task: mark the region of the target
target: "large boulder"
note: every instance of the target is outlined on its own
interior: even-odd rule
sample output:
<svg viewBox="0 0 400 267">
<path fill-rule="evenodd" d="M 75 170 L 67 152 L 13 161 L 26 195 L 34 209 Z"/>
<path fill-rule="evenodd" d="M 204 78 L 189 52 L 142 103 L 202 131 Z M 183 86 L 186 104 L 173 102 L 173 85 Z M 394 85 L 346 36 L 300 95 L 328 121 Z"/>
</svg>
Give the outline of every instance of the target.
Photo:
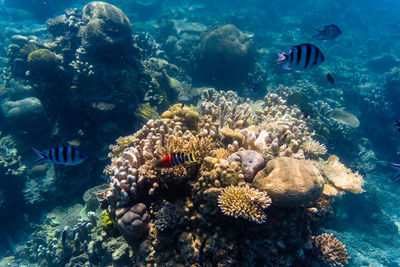
<svg viewBox="0 0 400 267">
<path fill-rule="evenodd" d="M 204 33 L 201 38 L 201 43 L 196 49 L 198 68 L 196 72 L 198 76 L 199 81 L 206 81 L 213 85 L 227 87 L 239 84 L 247 78 L 247 74 L 253 69 L 255 60 L 255 54 L 254 43 L 251 35 L 243 33 L 233 25 L 224 25 Z"/>
<path fill-rule="evenodd" d="M 266 167 L 256 175 L 253 182 L 254 186 L 259 189 L 267 192 L 272 199 L 272 203 L 282 207 L 294 207 L 304 205 L 316 200 L 320 197 L 323 190 L 324 184 L 323 178 L 317 169 L 309 162 L 286 157 L 278 157 L 268 162 Z"/>
<path fill-rule="evenodd" d="M 261 170 L 265 167 L 266 163 L 262 155 L 259 153 L 255 151 L 251 150 L 243 150 L 245 151 L 241 151 L 234 153 L 226 159 L 230 162 L 236 162 L 241 166 L 245 181 L 250 183 L 252 182 L 255 175 Z"/>
</svg>

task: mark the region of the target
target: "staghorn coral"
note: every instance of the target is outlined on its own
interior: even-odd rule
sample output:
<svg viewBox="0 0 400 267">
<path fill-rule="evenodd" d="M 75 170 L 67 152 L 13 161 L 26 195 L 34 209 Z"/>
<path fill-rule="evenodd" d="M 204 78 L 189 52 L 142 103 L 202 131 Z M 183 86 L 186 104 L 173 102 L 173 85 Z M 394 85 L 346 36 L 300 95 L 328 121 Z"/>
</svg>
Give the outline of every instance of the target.
<svg viewBox="0 0 400 267">
<path fill-rule="evenodd" d="M 317 236 L 312 236 L 312 240 L 313 246 L 319 258 L 324 262 L 333 267 L 338 266 L 342 266 L 348 263 L 348 259 L 350 259 L 344 244 L 343 244 L 335 237 L 331 234 L 324 233 Z"/>
<path fill-rule="evenodd" d="M 247 185 L 245 186 L 230 186 L 225 188 L 220 194 L 218 198 L 218 204 L 222 212 L 226 215 L 233 216 L 236 218 L 240 217 L 250 221 L 258 223 L 262 223 L 266 221 L 266 216 L 263 210 L 271 204 L 271 200 L 267 193 L 251 188 Z"/>
<path fill-rule="evenodd" d="M 345 191 L 349 191 L 356 194 L 361 193 L 364 191 L 362 188 L 364 182 L 362 177 L 357 171 L 354 173 L 340 162 L 338 156 L 333 155 L 328 158 L 327 162 L 313 162 L 314 166 L 318 168 L 323 175 L 325 179 L 325 185 L 323 193 L 328 196 L 332 196 L 345 193 Z"/>
</svg>

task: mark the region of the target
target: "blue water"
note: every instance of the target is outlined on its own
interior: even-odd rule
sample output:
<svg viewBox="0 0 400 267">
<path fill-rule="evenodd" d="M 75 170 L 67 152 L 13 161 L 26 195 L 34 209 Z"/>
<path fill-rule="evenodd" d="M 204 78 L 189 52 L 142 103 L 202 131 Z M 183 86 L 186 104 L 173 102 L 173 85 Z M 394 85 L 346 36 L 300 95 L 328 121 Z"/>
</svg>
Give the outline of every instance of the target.
<svg viewBox="0 0 400 267">
<path fill-rule="evenodd" d="M 175 103 L 183 103 L 187 107 L 197 104 L 205 87 L 224 91 L 231 90 L 250 101 L 263 100 L 267 93 L 278 93 L 291 105 L 296 105 L 306 117 L 316 140 L 326 145 L 329 155 L 337 155 L 341 162 L 364 177 L 364 192 L 360 194 L 347 193 L 335 199 L 332 214 L 323 218 L 311 227 L 312 234 L 333 233 L 346 247 L 350 258 L 348 266 L 400 266 L 400 226 L 399 208 L 400 184 L 390 180 L 400 171 L 389 167 L 388 162 L 400 163 L 400 131 L 394 125 L 400 118 L 400 60 L 398 50 L 400 39 L 400 3 L 396 1 L 321 1 L 207 1 L 126 0 L 107 2 L 121 9 L 123 14 L 109 13 L 105 22 L 98 24 L 82 13 L 89 1 L 25 0 L 3 0 L 0 7 L 0 64 L 2 71 L 0 81 L 0 199 L 0 266 L 82 266 L 85 261 L 94 266 L 140 264 L 136 256 L 116 260 L 110 256 L 115 248 L 109 245 L 103 258 L 88 253 L 89 244 L 99 232 L 89 229 L 74 241 L 74 249 L 60 249 L 54 262 L 39 251 L 62 243 L 62 230 L 78 228 L 78 222 L 66 220 L 78 215 L 85 202 L 81 198 L 88 189 L 110 182 L 110 176 L 102 172 L 111 161 L 107 156 L 116 139 L 137 132 L 151 117 L 139 112 L 146 102 L 161 114 Z M 313 43 L 323 52 L 326 61 L 319 66 L 299 72 L 283 70 L 282 65 L 273 65 L 279 52 L 288 52 L 291 47 L 303 43 Z M 61 145 L 77 146 L 88 155 L 88 159 L 78 166 L 48 165 L 32 165 L 36 158 L 30 147 L 45 149 Z M 232 260 L 220 261 L 220 266 L 282 266 L 260 253 L 253 259 L 246 258 L 247 247 L 266 247 L 243 236 L 244 242 L 237 251 L 232 248 Z M 201 50 L 206 35 L 220 26 L 233 24 L 242 34 L 239 47 L 251 47 L 226 56 L 225 51 L 238 49 L 222 42 L 211 43 L 211 48 Z M 170 259 L 171 267 L 178 262 L 184 265 L 216 266 L 210 255 L 218 251 L 205 253 L 205 260 L 172 261 L 174 255 L 187 252 L 174 233 L 174 248 L 162 255 L 154 254 L 161 267 Z M 298 247 L 277 253 L 288 260 L 287 266 L 324 266 L 311 252 L 304 249 L 306 255 L 300 260 L 294 260 Z M 322 41 L 313 39 L 317 29 L 330 24 L 337 24 L 343 33 L 335 40 Z M 359 126 L 353 127 L 332 121 L 329 111 L 335 109 L 345 110 L 358 118 Z M 167 194 L 175 201 L 187 193 L 183 187 Z M 293 91 L 302 93 L 300 97 L 287 100 Z M 328 72 L 333 73 L 334 85 L 325 78 Z M 140 246 L 133 246 L 133 250 L 140 259 Z M 123 240 L 118 232 L 113 237 L 122 245 Z M 223 235 L 223 226 L 210 230 Z M 32 53 L 40 49 L 47 49 L 36 54 L 38 62 Z M 46 239 L 50 232 L 54 235 L 54 240 Z M 119 20 L 126 15 L 130 22 Z M 277 90 L 280 84 L 289 88 Z M 211 227 L 224 223 L 215 221 Z M 77 257 L 90 254 L 86 259 Z"/>
</svg>

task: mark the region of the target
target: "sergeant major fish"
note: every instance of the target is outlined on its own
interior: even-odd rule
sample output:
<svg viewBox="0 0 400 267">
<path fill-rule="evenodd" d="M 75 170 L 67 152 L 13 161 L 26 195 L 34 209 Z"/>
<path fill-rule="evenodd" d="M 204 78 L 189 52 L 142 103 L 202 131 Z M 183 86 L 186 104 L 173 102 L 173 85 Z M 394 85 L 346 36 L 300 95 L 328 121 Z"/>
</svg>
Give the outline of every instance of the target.
<svg viewBox="0 0 400 267">
<path fill-rule="evenodd" d="M 183 153 L 171 153 L 164 156 L 163 157 L 156 165 L 156 167 L 161 167 L 168 168 L 183 164 L 186 162 L 196 162 L 196 160 L 193 153 L 188 154 L 186 155 Z"/>
<path fill-rule="evenodd" d="M 336 39 L 340 34 L 341 36 L 341 31 L 338 26 L 334 24 L 329 24 L 331 25 L 326 25 L 322 30 L 316 29 L 314 30 L 318 31 L 318 34 L 312 37 L 323 41 L 332 40 Z"/>
<path fill-rule="evenodd" d="M 391 179 L 391 180 L 395 182 L 400 181 L 400 174 L 397 175 Z M 400 169 L 400 164 L 393 163 L 389 163 L 389 165 L 395 168 Z"/>
<path fill-rule="evenodd" d="M 309 69 L 325 61 L 325 59 L 322 53 L 319 48 L 312 44 L 306 43 L 291 47 L 288 53 L 283 52 L 278 54 L 278 59 L 274 64 L 284 63 L 283 68 L 287 70 L 295 70 L 299 71 Z"/>
<path fill-rule="evenodd" d="M 34 148 L 31 149 L 40 157 L 35 163 L 35 164 L 42 161 L 55 164 L 66 165 L 70 166 L 77 165 L 83 162 L 87 157 L 83 152 L 74 147 L 68 146 L 60 146 L 58 147 L 41 151 Z"/>
</svg>

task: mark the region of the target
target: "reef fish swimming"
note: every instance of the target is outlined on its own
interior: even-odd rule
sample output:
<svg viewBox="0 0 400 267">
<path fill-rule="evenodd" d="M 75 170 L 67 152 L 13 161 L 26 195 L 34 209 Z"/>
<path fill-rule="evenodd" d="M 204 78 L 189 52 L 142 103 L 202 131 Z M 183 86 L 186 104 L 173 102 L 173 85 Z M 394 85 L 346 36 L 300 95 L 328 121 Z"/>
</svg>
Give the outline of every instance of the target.
<svg viewBox="0 0 400 267">
<path fill-rule="evenodd" d="M 68 146 L 60 146 L 58 147 L 41 151 L 34 148 L 31 149 L 40 157 L 35 163 L 35 164 L 42 161 L 49 163 L 71 166 L 77 165 L 83 162 L 87 157 L 83 152 L 74 147 Z"/>
<path fill-rule="evenodd" d="M 186 155 L 183 153 L 172 153 L 165 155 L 156 165 L 156 167 L 162 167 L 167 168 L 172 167 L 183 164 L 186 162 L 196 162 L 196 160 L 193 153 L 190 153 Z"/>
<path fill-rule="evenodd" d="M 312 37 L 323 41 L 332 40 L 336 39 L 340 34 L 341 36 L 341 31 L 338 26 L 334 24 L 329 24 L 331 25 L 326 25 L 322 30 L 316 29 L 314 30 L 318 31 L 318 34 Z"/>
<path fill-rule="evenodd" d="M 277 64 L 285 62 L 283 68 L 287 70 L 297 70 L 299 71 L 309 69 L 321 63 L 325 60 L 323 55 L 319 48 L 312 44 L 305 43 L 295 46 L 291 47 L 288 53 L 283 52 L 278 54 L 278 60 L 273 64 Z"/>
<path fill-rule="evenodd" d="M 400 169 L 400 164 L 393 163 L 389 163 L 389 165 L 395 168 Z M 392 178 L 391 180 L 395 182 L 399 181 L 400 179 L 400 174 L 398 174 L 398 175 Z"/>
<path fill-rule="evenodd" d="M 395 120 L 396 122 L 397 123 L 393 126 L 396 127 L 399 132 L 400 132 L 400 121 L 399 120 Z"/>
</svg>

